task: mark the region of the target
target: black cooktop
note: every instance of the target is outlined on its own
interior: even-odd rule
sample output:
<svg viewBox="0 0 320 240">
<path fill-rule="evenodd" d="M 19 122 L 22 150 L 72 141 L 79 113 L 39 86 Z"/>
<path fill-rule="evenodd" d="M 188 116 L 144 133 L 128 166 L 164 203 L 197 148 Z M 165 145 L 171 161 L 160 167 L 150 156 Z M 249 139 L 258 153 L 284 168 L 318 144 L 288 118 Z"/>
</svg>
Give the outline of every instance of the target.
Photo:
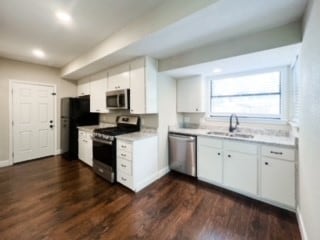
<svg viewBox="0 0 320 240">
<path fill-rule="evenodd" d="M 96 129 L 95 128 L 94 133 L 99 133 L 105 135 L 114 136 L 129 133 L 139 131 L 139 129 L 137 128 L 131 128 L 133 129 L 128 128 L 112 127 L 108 128 L 102 128 Z"/>
</svg>

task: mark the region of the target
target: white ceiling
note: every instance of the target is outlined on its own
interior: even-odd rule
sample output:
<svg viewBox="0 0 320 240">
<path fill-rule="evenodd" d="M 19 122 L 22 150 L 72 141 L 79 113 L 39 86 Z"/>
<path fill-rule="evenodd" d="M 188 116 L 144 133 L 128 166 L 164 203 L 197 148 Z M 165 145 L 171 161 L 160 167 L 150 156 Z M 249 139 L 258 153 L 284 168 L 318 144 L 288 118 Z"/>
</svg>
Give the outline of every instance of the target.
<svg viewBox="0 0 320 240">
<path fill-rule="evenodd" d="M 163 72 L 177 79 L 198 75 L 202 75 L 205 77 L 219 77 L 219 76 L 237 73 L 241 73 L 249 71 L 258 70 L 282 66 L 287 66 L 293 64 L 300 50 L 301 44 L 296 44 L 292 45 L 253 53 L 224 59 L 205 63 Z M 213 71 L 215 69 L 221 69 L 222 71 L 218 74 L 214 74 Z"/>
<path fill-rule="evenodd" d="M 61 67 L 69 62 L 83 53 L 88 51 L 116 31 L 124 27 L 131 21 L 163 1 L 164 0 L 58 0 L 0 0 L 0 56 L 31 62 L 39 63 L 52 66 Z M 61 10 L 71 13 L 74 22 L 69 26 L 62 25 L 55 19 L 55 11 Z M 48 56 L 43 60 L 36 59 L 31 52 L 33 48 L 40 48 L 44 50 Z"/>
<path fill-rule="evenodd" d="M 26 1 L 16 0 L 0 0 L 0 56 L 6 57 L 53 66 L 62 67 L 75 58 L 88 51 L 105 39 L 150 9 L 155 7 L 165 0 L 93 0 L 89 1 L 83 0 L 56 0 L 48 1 L 30 0 Z M 301 18 L 305 8 L 306 0 L 270 0 L 266 1 L 256 0 L 221 0 L 216 3 L 183 19 L 168 27 L 147 37 L 141 41 L 125 48 L 113 57 L 123 60 L 135 56 L 147 55 L 158 58 L 163 59 L 200 46 L 230 38 L 286 24 Z M 55 18 L 54 13 L 58 8 L 70 12 L 74 20 L 70 27 L 66 27 L 58 23 Z M 47 58 L 43 60 L 34 59 L 30 51 L 36 47 L 42 48 L 47 54 Z"/>
</svg>

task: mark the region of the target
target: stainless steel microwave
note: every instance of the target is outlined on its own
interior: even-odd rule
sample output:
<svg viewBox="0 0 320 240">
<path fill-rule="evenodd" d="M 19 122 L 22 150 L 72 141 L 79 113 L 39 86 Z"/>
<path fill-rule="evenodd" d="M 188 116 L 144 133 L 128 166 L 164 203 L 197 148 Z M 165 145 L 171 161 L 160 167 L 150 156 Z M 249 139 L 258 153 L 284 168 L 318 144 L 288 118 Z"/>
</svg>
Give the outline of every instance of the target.
<svg viewBox="0 0 320 240">
<path fill-rule="evenodd" d="M 130 97 L 130 90 L 128 89 L 122 89 L 120 90 L 107 91 L 106 94 L 106 103 L 107 109 L 129 109 Z"/>
</svg>

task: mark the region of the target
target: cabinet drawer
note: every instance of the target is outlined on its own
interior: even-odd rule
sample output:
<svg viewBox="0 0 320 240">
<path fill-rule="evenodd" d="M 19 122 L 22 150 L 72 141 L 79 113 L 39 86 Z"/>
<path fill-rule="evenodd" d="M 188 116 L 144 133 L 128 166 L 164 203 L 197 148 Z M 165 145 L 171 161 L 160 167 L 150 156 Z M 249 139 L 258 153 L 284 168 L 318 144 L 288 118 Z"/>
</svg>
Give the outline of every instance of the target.
<svg viewBox="0 0 320 240">
<path fill-rule="evenodd" d="M 133 188 L 133 181 L 132 176 L 130 176 L 125 173 L 121 171 L 117 171 L 117 182 L 118 182 L 126 186 L 131 189 Z"/>
<path fill-rule="evenodd" d="M 121 171 L 131 176 L 132 174 L 132 166 L 131 161 L 129 161 L 125 159 L 121 158 L 117 158 L 117 170 L 120 171 Z"/>
<path fill-rule="evenodd" d="M 198 145 L 213 147 L 218 148 L 222 148 L 222 140 L 214 138 L 208 137 L 198 137 Z"/>
<path fill-rule="evenodd" d="M 87 137 L 87 135 L 85 131 L 79 131 L 78 136 L 79 139 L 82 139 Z"/>
<path fill-rule="evenodd" d="M 131 152 L 124 151 L 122 150 L 118 150 L 117 153 L 117 157 L 119 158 L 123 158 L 130 161 L 132 160 L 132 156 Z"/>
<path fill-rule="evenodd" d="M 224 148 L 227 150 L 235 151 L 236 152 L 252 154 L 257 154 L 257 152 L 258 148 L 256 144 L 250 143 L 248 143 L 237 141 L 226 140 L 224 143 Z"/>
<path fill-rule="evenodd" d="M 132 144 L 127 142 L 122 141 L 118 141 L 117 144 L 117 151 L 122 151 L 120 150 L 130 152 L 132 151 Z"/>
<path fill-rule="evenodd" d="M 275 158 L 283 159 L 293 161 L 295 160 L 295 149 L 278 147 L 272 146 L 262 146 L 261 150 L 261 154 L 264 156 L 268 157 Z"/>
</svg>

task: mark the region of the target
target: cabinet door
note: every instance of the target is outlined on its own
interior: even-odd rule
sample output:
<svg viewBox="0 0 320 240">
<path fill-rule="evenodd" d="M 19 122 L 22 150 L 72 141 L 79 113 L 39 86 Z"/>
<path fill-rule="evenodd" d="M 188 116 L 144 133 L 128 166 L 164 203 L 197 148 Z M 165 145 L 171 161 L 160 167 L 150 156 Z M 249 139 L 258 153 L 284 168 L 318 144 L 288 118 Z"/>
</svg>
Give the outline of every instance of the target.
<svg viewBox="0 0 320 240">
<path fill-rule="evenodd" d="M 86 144 L 85 139 L 81 138 L 79 138 L 78 143 L 78 158 L 83 161 L 86 159 Z"/>
<path fill-rule="evenodd" d="M 92 142 L 91 138 L 87 137 L 89 138 L 85 139 L 85 160 L 84 158 L 85 163 L 92 167 L 93 165 L 93 157 Z"/>
<path fill-rule="evenodd" d="M 125 89 L 130 88 L 130 83 L 129 68 L 129 64 L 124 64 L 109 70 L 108 73 L 109 73 L 108 84 L 108 90 L 114 90 Z"/>
<path fill-rule="evenodd" d="M 241 153 L 229 151 L 224 152 L 224 178 L 223 180 L 225 185 L 234 189 L 237 190 L 253 194 L 257 194 L 257 156 L 255 155 Z"/>
<path fill-rule="evenodd" d="M 83 79 L 78 82 L 77 91 L 77 95 L 79 96 L 90 95 L 90 79 Z"/>
<path fill-rule="evenodd" d="M 278 202 L 289 206 L 294 207 L 295 205 L 295 166 L 294 162 L 292 162 L 276 159 L 264 157 L 262 158 L 261 173 L 261 193 L 262 197 L 272 201 Z"/>
<path fill-rule="evenodd" d="M 94 80 L 93 80 L 90 85 L 90 93 L 91 91 L 90 100 L 90 112 L 100 112 L 105 113 L 107 112 L 106 103 L 107 78 L 102 78 Z"/>
<path fill-rule="evenodd" d="M 205 108 L 204 104 L 205 100 L 205 83 L 204 79 L 201 78 L 203 77 L 194 77 L 190 78 L 184 79 L 179 79 L 177 82 L 177 112 L 189 112 L 193 113 L 200 112 L 205 112 Z"/>
<path fill-rule="evenodd" d="M 145 84 L 145 72 L 144 59 L 140 59 L 131 63 L 130 68 L 130 113 L 138 114 L 142 114 L 146 113 Z"/>
<path fill-rule="evenodd" d="M 223 162 L 222 153 L 222 149 L 215 148 L 203 145 L 198 145 L 197 167 L 197 174 L 198 178 L 202 179 L 202 180 L 211 182 L 222 183 Z"/>
</svg>

